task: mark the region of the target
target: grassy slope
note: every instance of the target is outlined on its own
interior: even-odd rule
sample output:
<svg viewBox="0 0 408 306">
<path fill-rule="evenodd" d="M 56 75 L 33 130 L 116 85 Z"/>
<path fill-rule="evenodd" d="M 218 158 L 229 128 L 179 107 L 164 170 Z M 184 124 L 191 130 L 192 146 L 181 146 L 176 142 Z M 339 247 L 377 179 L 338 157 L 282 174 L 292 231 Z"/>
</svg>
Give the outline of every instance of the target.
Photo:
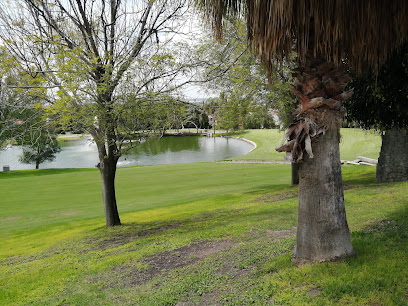
<svg viewBox="0 0 408 306">
<path fill-rule="evenodd" d="M 11 193 L 10 200 L 0 202 L 0 228 L 3 232 L 0 241 L 0 305 L 18 304 L 139 305 L 168 305 L 189 301 L 186 305 L 223 303 L 229 305 L 256 304 L 327 305 L 342 304 L 403 305 L 407 303 L 408 281 L 406 270 L 408 263 L 408 208 L 406 198 L 408 183 L 374 184 L 375 168 L 362 166 L 343 166 L 343 174 L 346 187 L 345 198 L 352 241 L 359 256 L 339 263 L 297 267 L 290 262 L 290 255 L 293 250 L 297 208 L 296 188 L 288 186 L 289 176 L 289 165 L 245 165 L 204 163 L 182 165 L 124 168 L 119 170 L 117 188 L 123 226 L 111 229 L 104 228 L 101 209 L 99 184 L 96 170 L 51 170 L 14 172 L 0 175 L 0 194 Z M 194 253 L 184 254 L 182 250 L 204 241 L 211 241 L 215 244 L 227 241 L 229 246 L 199 258 Z M 159 264 L 160 253 L 166 261 Z M 156 264 L 161 270 L 154 270 Z"/>
<path fill-rule="evenodd" d="M 356 129 L 341 129 L 341 141 L 340 143 L 341 159 L 348 160 L 354 160 L 358 156 L 363 156 L 371 158 L 378 158 L 381 144 L 381 137 L 373 132 Z M 234 158 L 234 160 L 283 160 L 285 154 L 276 152 L 275 149 L 279 145 L 285 133 L 277 130 L 246 130 L 246 131 L 234 133 L 234 136 L 246 138 L 252 140 L 257 144 L 258 148 L 245 155 Z"/>
</svg>

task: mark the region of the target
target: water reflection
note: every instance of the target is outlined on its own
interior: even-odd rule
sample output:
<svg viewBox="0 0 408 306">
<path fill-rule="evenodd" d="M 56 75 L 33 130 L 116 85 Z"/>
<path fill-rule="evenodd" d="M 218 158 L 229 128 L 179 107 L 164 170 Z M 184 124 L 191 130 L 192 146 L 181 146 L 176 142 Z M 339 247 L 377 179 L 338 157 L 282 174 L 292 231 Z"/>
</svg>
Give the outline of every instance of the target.
<svg viewBox="0 0 408 306">
<path fill-rule="evenodd" d="M 216 137 L 212 138 L 204 137 L 187 136 L 183 137 L 179 136 L 168 136 L 168 137 L 148 139 L 119 159 L 118 166 L 150 165 L 157 164 L 167 164 L 201 162 L 210 162 L 229 158 L 246 154 L 254 147 L 250 144 L 241 140 L 228 138 Z M 98 157 L 96 145 L 89 140 L 86 139 L 64 142 L 61 151 L 53 162 L 42 163 L 39 168 L 89 168 L 94 167 L 98 162 Z M 18 161 L 18 157 L 21 152 L 21 148 L 17 147 L 13 147 L 4 151 L 0 151 L 0 165 L 10 165 L 11 170 L 33 169 L 35 165 L 28 165 L 22 164 Z"/>
<path fill-rule="evenodd" d="M 182 137 L 180 136 L 166 136 L 168 137 L 156 138 L 151 138 L 143 142 L 135 148 L 129 151 L 129 155 L 133 155 L 138 156 L 145 154 L 146 155 L 155 155 L 162 154 L 166 152 L 180 152 L 184 150 L 196 151 L 200 150 L 199 137 L 189 136 Z"/>
</svg>

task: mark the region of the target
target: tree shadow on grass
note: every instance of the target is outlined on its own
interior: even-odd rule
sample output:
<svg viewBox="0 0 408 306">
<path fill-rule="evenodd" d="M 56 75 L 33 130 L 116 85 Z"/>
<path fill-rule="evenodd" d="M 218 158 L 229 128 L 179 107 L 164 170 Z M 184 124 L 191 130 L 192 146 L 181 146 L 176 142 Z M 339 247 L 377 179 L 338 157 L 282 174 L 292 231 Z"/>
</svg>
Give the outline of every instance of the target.
<svg viewBox="0 0 408 306">
<path fill-rule="evenodd" d="M 376 174 L 375 167 L 367 166 L 359 166 L 347 165 L 349 166 L 344 166 L 342 167 L 343 179 L 343 183 L 346 185 L 368 185 L 375 184 Z"/>
<path fill-rule="evenodd" d="M 352 233 L 352 240 L 357 256 L 347 261 L 347 265 L 342 274 L 335 278 L 326 281 L 324 292 L 332 301 L 339 301 L 345 294 L 357 297 L 362 296 L 370 296 L 374 299 L 374 296 L 385 295 L 389 299 L 381 302 L 386 304 L 391 303 L 396 305 L 400 305 L 408 303 L 408 274 L 405 272 L 408 265 L 408 205 L 393 213 L 388 214 L 386 218 L 372 223 L 362 230 Z M 375 304 L 375 300 L 369 301 Z"/>
<path fill-rule="evenodd" d="M 267 281 L 275 291 L 275 302 L 285 298 L 287 303 L 291 305 L 291 301 L 301 301 L 305 304 L 327 304 L 342 305 L 346 304 L 365 305 L 406 305 L 408 301 L 408 275 L 405 270 L 408 265 L 408 206 L 404 206 L 392 213 L 387 214 L 382 220 L 374 221 L 361 230 L 351 233 L 352 241 L 357 256 L 334 263 L 324 263 L 302 266 L 295 268 L 287 263 L 288 259 L 286 255 L 269 263 L 269 270 L 274 274 L 269 274 Z M 287 298 L 290 291 L 291 297 Z M 313 295 L 309 294 L 312 289 Z"/>
<path fill-rule="evenodd" d="M 43 176 L 47 175 L 64 174 L 68 173 L 91 172 L 96 172 L 99 170 L 95 168 L 62 168 L 60 169 L 47 169 L 25 170 L 17 170 L 4 172 L 0 172 L 0 179 L 18 178 L 25 177 Z"/>
</svg>

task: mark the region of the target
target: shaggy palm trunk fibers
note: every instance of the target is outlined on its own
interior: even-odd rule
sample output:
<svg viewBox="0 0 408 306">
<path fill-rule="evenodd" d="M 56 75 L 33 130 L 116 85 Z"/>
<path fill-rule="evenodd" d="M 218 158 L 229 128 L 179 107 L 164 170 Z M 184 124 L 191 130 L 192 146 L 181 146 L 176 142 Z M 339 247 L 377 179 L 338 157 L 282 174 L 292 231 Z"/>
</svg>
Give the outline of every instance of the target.
<svg viewBox="0 0 408 306">
<path fill-rule="evenodd" d="M 277 150 L 281 152 L 286 151 L 292 161 L 299 163 L 299 206 L 297 238 L 293 261 L 300 262 L 330 261 L 350 256 L 354 254 L 345 212 L 339 148 L 340 132 L 340 120 L 342 116 L 341 101 L 351 96 L 352 91 L 344 91 L 349 78 L 346 73 L 344 66 L 339 66 L 327 61 L 323 55 L 309 51 L 306 56 L 306 62 L 296 71 L 296 81 L 292 89 L 299 102 L 295 114 L 295 119 L 293 123 L 288 129 L 283 141 Z"/>
</svg>

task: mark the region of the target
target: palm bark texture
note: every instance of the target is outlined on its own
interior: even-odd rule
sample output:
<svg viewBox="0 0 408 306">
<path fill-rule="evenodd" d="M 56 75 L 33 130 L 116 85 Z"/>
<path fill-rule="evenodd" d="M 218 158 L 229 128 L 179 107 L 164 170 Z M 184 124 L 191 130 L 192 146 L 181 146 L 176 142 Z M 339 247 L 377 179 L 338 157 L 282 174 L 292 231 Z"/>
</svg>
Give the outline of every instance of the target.
<svg viewBox="0 0 408 306">
<path fill-rule="evenodd" d="M 308 51 L 306 58 L 307 60 L 305 65 L 295 73 L 296 79 L 292 89 L 299 102 L 295 112 L 296 116 L 294 121 L 289 127 L 282 142 L 277 149 L 277 151 L 290 153 L 289 160 L 296 162 L 303 159 L 303 152 L 306 152 L 313 159 L 312 140 L 325 133 L 332 124 L 341 119 L 341 102 L 351 96 L 352 90 L 345 91 L 345 88 L 350 78 L 345 72 L 345 65 L 338 66 L 331 62 L 326 61 L 324 56 L 315 56 L 312 51 Z M 288 143 L 284 144 L 287 139 Z"/>
</svg>

